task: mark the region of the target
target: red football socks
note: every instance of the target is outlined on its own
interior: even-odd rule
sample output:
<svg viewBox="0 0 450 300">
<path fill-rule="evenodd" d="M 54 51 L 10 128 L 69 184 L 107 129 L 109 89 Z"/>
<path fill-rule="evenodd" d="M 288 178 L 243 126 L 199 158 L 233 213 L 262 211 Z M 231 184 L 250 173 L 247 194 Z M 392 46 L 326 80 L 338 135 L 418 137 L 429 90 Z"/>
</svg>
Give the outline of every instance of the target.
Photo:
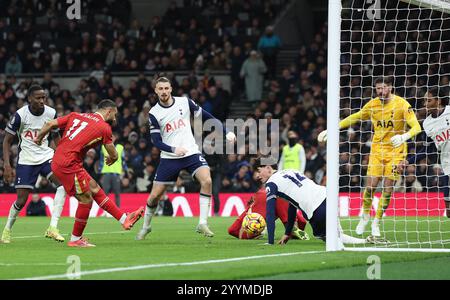
<svg viewBox="0 0 450 300">
<path fill-rule="evenodd" d="M 299 229 L 303 231 L 304 231 L 305 227 L 307 222 L 303 216 L 302 212 L 301 211 L 297 211 L 297 224 Z"/>
<path fill-rule="evenodd" d="M 89 216 L 90 211 L 92 206 L 92 202 L 88 204 L 83 203 L 79 202 L 78 205 L 75 216 L 75 221 L 72 233 L 72 235 L 77 237 L 81 237 L 85 228 L 86 227 Z"/>
<path fill-rule="evenodd" d="M 107 197 L 102 188 L 96 194 L 92 194 L 95 201 L 102 209 L 106 211 L 113 216 L 116 220 L 120 221 L 120 220 L 124 213 L 119 209 L 113 201 L 110 201 L 109 197 Z"/>
</svg>

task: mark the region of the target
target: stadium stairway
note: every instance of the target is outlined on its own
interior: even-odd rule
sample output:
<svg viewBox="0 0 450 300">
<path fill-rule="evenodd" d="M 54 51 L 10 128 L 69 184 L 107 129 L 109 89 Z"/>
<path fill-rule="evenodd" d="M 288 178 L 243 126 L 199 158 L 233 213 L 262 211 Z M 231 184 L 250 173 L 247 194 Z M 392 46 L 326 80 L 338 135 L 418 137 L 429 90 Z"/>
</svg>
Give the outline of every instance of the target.
<svg viewBox="0 0 450 300">
<path fill-rule="evenodd" d="M 277 69 L 276 71 L 277 77 L 280 77 L 283 69 L 288 67 L 292 64 L 298 63 L 297 62 L 297 60 L 301 46 L 299 45 L 291 45 L 287 46 L 284 46 L 279 52 L 277 56 Z"/>
<path fill-rule="evenodd" d="M 240 99 L 239 101 L 232 101 L 230 109 L 228 118 L 233 119 L 240 119 L 238 118 L 244 119 L 248 113 L 252 113 L 254 110 L 255 102 L 248 102 L 244 99 Z"/>
</svg>

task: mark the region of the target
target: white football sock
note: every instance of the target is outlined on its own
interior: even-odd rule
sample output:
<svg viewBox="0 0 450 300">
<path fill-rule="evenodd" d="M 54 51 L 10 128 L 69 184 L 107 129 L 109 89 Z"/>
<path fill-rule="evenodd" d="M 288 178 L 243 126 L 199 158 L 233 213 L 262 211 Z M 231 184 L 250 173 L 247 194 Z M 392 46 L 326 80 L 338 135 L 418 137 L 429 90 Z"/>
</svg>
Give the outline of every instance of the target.
<svg viewBox="0 0 450 300">
<path fill-rule="evenodd" d="M 15 222 L 17 217 L 19 214 L 21 210 L 21 208 L 19 209 L 16 204 L 16 202 L 14 202 L 10 209 L 10 210 L 5 228 L 11 230 L 11 229 Z"/>
<path fill-rule="evenodd" d="M 370 214 L 364 214 L 363 212 L 362 216 L 361 216 L 364 221 L 369 221 L 370 219 Z"/>
<path fill-rule="evenodd" d="M 207 195 L 202 193 L 200 193 L 199 200 L 200 211 L 199 218 L 199 224 L 207 224 L 207 221 L 210 209 L 211 201 L 211 195 Z"/>
<path fill-rule="evenodd" d="M 124 224 L 124 223 L 126 219 L 127 215 L 124 213 L 119 220 L 120 223 L 123 224 Z"/>
<path fill-rule="evenodd" d="M 66 193 L 63 186 L 59 186 L 56 191 L 54 199 L 52 214 L 51 219 L 50 226 L 57 228 L 60 217 L 62 212 L 66 197 Z"/>
<path fill-rule="evenodd" d="M 70 241 L 72 242 L 77 241 L 81 239 L 81 237 L 76 236 L 75 237 L 72 233 Z"/>
<path fill-rule="evenodd" d="M 155 213 L 157 209 L 158 205 L 157 205 L 154 207 L 149 207 L 147 203 L 144 215 L 143 228 L 143 229 L 147 229 L 150 227 L 152 218 Z"/>
</svg>

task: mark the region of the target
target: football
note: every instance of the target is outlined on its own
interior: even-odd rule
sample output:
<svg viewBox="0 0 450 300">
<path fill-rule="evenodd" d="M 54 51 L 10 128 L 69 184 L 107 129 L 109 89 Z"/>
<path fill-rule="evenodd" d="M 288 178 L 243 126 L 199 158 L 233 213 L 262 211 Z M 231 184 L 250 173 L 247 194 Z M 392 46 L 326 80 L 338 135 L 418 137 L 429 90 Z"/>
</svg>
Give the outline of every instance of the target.
<svg viewBox="0 0 450 300">
<path fill-rule="evenodd" d="M 266 225 L 266 224 L 265 220 L 263 216 L 257 213 L 253 212 L 254 213 L 248 213 L 244 218 L 242 224 L 242 228 L 249 234 L 259 234 L 265 229 Z"/>
</svg>

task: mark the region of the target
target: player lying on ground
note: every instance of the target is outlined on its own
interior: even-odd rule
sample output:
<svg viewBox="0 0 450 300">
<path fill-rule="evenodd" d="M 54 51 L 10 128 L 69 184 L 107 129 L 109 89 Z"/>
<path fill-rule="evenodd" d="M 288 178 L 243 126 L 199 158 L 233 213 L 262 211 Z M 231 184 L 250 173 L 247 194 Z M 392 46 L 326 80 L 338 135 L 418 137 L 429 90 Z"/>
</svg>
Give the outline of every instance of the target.
<svg viewBox="0 0 450 300">
<path fill-rule="evenodd" d="M 103 144 L 109 155 L 105 159 L 105 164 L 112 165 L 118 158 L 118 154 L 112 141 L 112 132 L 110 124 L 116 123 L 117 108 L 115 103 L 110 100 L 102 100 L 98 105 L 98 110 L 94 113 L 77 113 L 73 112 L 68 115 L 47 122 L 41 130 L 35 140 L 36 144 L 41 145 L 44 137 L 53 129 L 59 128 L 63 130 L 63 136 L 57 147 L 51 166 L 54 173 L 63 185 L 67 193 L 71 196 L 75 196 L 79 202 L 75 217 L 75 222 L 71 238 L 68 245 L 72 247 L 94 247 L 82 235 L 87 223 L 93 200 L 103 209 L 120 222 L 125 230 L 130 230 L 133 225 L 143 215 L 144 207 L 128 214 L 123 213 L 106 195 L 102 189 L 83 167 L 84 156 L 88 150 L 97 146 Z"/>
<path fill-rule="evenodd" d="M 298 171 L 292 170 L 287 170 L 277 171 L 277 165 L 265 163 L 271 159 L 257 158 L 255 168 L 258 173 L 258 177 L 265 185 L 267 198 L 266 205 L 268 244 L 274 244 L 276 199 L 279 198 L 289 203 L 288 214 L 288 223 L 285 229 L 285 233 L 278 243 L 285 244 L 290 239 L 290 235 L 296 218 L 297 210 L 301 210 L 305 219 L 309 222 L 313 230 L 314 236 L 325 241 L 326 237 L 326 187 L 318 185 Z M 339 235 L 343 244 L 361 244 L 371 241 L 372 237 L 365 239 L 360 239 L 349 236 L 343 233 L 339 224 Z"/>
<path fill-rule="evenodd" d="M 62 211 L 66 196 L 64 188 L 59 182 L 51 169 L 50 162 L 54 154 L 54 150 L 49 146 L 49 142 L 46 135 L 41 146 L 36 145 L 33 140 L 39 130 L 46 122 L 56 118 L 56 111 L 52 108 L 46 105 L 46 93 L 40 85 L 32 85 L 27 92 L 29 104 L 24 106 L 17 111 L 5 129 L 5 137 L 3 141 L 4 177 L 6 183 L 10 183 L 14 178 L 12 168 L 10 162 L 10 150 L 15 134 L 19 139 L 19 152 L 16 170 L 16 175 L 15 186 L 17 194 L 17 199 L 11 207 L 5 227 L 2 234 L 0 242 L 5 243 L 10 243 L 12 228 L 21 210 L 26 204 L 29 194 L 34 187 L 39 175 L 44 176 L 57 186 L 54 201 L 50 225 L 45 233 L 45 236 L 60 242 L 64 242 L 64 238 L 59 232 L 57 228 L 59 219 Z M 54 131 L 52 135 L 55 145 L 59 142 L 59 136 L 58 131 Z"/>
<path fill-rule="evenodd" d="M 450 202 L 449 189 L 450 161 L 450 134 L 450 106 L 448 106 L 448 95 L 444 95 L 444 89 L 439 90 L 438 88 L 434 87 L 429 89 L 425 95 L 425 104 L 427 112 L 427 118 L 424 120 L 423 125 L 424 130 L 428 138 L 431 138 L 435 146 L 431 142 L 429 147 L 424 147 L 417 152 L 417 154 L 410 157 L 406 160 L 402 161 L 398 166 L 399 172 L 403 171 L 408 164 L 412 164 L 425 158 L 427 154 L 433 152 L 433 153 L 440 152 L 440 160 L 444 175 L 443 190 L 446 209 L 446 216 L 450 218 Z"/>
<path fill-rule="evenodd" d="M 375 86 L 377 97 L 369 101 L 360 111 L 349 116 L 339 123 L 339 129 L 344 129 L 362 120 L 370 120 L 374 129 L 374 135 L 372 141 L 367 173 L 367 180 L 366 187 L 363 194 L 363 213 L 359 222 L 356 228 L 356 233 L 360 235 L 364 233 L 366 225 L 370 222 L 370 214 L 374 193 L 380 181 L 383 181 L 383 189 L 382 196 L 379 202 L 375 217 L 372 224 L 372 235 L 378 237 L 381 235 L 379 225 L 385 210 L 388 208 L 395 183 L 400 177 L 396 167 L 400 161 L 404 160 L 407 154 L 407 146 L 406 141 L 421 132 L 421 128 L 412 109 L 410 104 L 403 98 L 392 93 L 392 87 L 393 79 L 381 77 L 376 79 Z M 318 141 L 322 142 L 326 141 L 327 131 L 325 130 L 319 134 Z M 405 133 L 406 124 L 412 129 Z"/>
<path fill-rule="evenodd" d="M 266 195 L 265 188 L 263 187 L 255 193 L 248 202 L 245 210 L 228 229 L 229 234 L 240 239 L 252 239 L 259 238 L 263 236 L 261 233 L 249 234 L 242 228 L 242 222 L 247 213 L 251 213 L 253 212 L 258 213 L 266 219 Z M 304 230 L 306 225 L 306 221 L 303 217 L 302 213 L 298 210 L 297 215 L 297 220 L 298 228 L 294 225 L 290 238 L 304 240 L 309 240 L 309 236 Z M 288 222 L 288 208 L 289 204 L 285 201 L 281 200 L 276 200 L 275 216 L 279 218 L 286 228 Z"/>
<path fill-rule="evenodd" d="M 214 233 L 208 228 L 207 221 L 211 203 L 212 183 L 209 166 L 200 151 L 192 132 L 190 118 L 200 118 L 204 121 L 210 119 L 215 122 L 216 130 L 221 130 L 225 133 L 222 123 L 200 107 L 192 100 L 186 97 L 173 97 L 170 80 L 165 77 L 161 77 L 156 80 L 155 91 L 159 100 L 151 109 L 149 113 L 149 118 L 151 138 L 154 145 L 161 150 L 161 159 L 156 171 L 151 192 L 148 199 L 142 228 L 136 237 L 137 240 L 143 240 L 147 234 L 151 232 L 151 220 L 158 206 L 158 203 L 168 184 L 172 184 L 176 181 L 181 170 L 185 169 L 195 178 L 199 181 L 201 187 L 199 197 L 200 215 L 196 231 L 208 237 L 213 237 Z M 226 134 L 227 141 L 235 143 L 235 134 L 230 132 Z"/>
</svg>

